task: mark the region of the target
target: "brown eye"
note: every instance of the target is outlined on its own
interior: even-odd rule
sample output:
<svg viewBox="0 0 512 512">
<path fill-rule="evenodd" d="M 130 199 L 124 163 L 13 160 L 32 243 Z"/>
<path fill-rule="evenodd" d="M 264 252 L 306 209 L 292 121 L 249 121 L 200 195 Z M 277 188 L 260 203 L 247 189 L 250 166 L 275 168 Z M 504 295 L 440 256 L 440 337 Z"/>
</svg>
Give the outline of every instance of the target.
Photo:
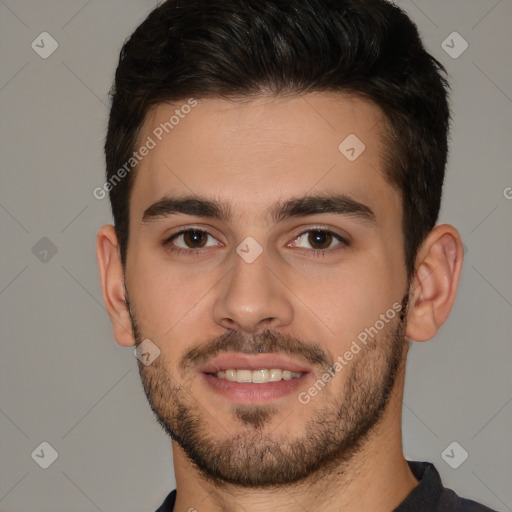
<svg viewBox="0 0 512 512">
<path fill-rule="evenodd" d="M 340 245 L 348 246 L 349 244 L 340 236 L 328 230 L 320 229 L 313 229 L 304 232 L 297 237 L 293 243 L 294 247 L 311 250 L 312 253 L 330 250 Z"/>
<path fill-rule="evenodd" d="M 310 231 L 308 237 L 308 242 L 313 248 L 318 249 L 327 249 L 331 244 L 334 238 L 330 232 L 324 231 Z"/>
<path fill-rule="evenodd" d="M 165 244 L 169 246 L 174 246 L 179 249 L 186 250 L 201 249 L 207 247 L 212 247 L 217 245 L 216 239 L 206 231 L 194 229 L 188 229 L 180 232 L 171 237 Z"/>
<path fill-rule="evenodd" d="M 202 247 L 206 244 L 207 240 L 208 234 L 204 232 L 191 230 L 183 233 L 183 240 L 188 247 L 193 248 Z"/>
</svg>

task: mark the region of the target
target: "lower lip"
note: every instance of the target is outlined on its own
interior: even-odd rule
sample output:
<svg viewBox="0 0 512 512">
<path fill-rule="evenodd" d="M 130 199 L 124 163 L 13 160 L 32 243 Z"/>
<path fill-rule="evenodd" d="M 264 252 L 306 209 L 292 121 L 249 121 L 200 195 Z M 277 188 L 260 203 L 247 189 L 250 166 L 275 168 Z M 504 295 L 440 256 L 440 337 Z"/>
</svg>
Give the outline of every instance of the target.
<svg viewBox="0 0 512 512">
<path fill-rule="evenodd" d="M 291 394 L 298 391 L 299 388 L 303 387 L 306 380 L 309 374 L 305 373 L 300 377 L 275 382 L 259 383 L 242 383 L 219 378 L 212 374 L 202 373 L 203 377 L 207 385 L 215 391 L 231 400 L 241 403 L 251 403 L 268 401 L 280 398 Z"/>
</svg>

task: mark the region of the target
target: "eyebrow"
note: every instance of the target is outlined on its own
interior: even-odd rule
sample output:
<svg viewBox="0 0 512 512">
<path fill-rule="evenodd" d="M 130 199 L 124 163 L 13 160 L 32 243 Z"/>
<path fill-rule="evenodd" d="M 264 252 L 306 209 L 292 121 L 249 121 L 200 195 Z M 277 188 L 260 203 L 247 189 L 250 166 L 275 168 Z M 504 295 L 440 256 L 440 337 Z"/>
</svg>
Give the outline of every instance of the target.
<svg viewBox="0 0 512 512">
<path fill-rule="evenodd" d="M 370 207 L 351 198 L 344 194 L 319 194 L 297 197 L 278 202 L 270 209 L 268 214 L 275 224 L 290 218 L 297 217 L 330 213 L 348 216 L 360 220 L 367 221 L 373 224 L 377 223 L 375 214 Z M 215 219 L 228 223 L 233 217 L 230 205 L 195 195 L 175 197 L 164 197 L 147 208 L 144 212 L 142 222 L 145 223 L 177 214 L 182 214 Z"/>
</svg>

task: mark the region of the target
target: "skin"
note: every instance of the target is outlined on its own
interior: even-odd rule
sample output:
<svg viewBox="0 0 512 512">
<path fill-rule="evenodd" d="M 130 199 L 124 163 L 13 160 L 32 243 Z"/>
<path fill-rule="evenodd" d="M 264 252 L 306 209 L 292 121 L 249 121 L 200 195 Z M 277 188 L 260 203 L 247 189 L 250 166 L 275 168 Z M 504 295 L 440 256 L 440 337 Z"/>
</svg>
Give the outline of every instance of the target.
<svg viewBox="0 0 512 512">
<path fill-rule="evenodd" d="M 130 202 L 130 230 L 126 269 L 122 267 L 117 239 L 112 225 L 101 227 L 96 241 L 103 295 L 113 325 L 116 342 L 125 347 L 148 337 L 162 351 L 152 366 L 139 365 L 146 387 L 157 391 L 152 398 L 169 423 L 175 422 L 177 398 L 197 414 L 202 434 L 217 444 L 236 437 L 251 440 L 251 446 L 308 439 L 308 425 L 325 412 L 325 424 L 339 432 L 350 422 L 341 415 L 339 430 L 332 418 L 349 400 L 347 383 L 352 378 L 356 389 L 379 389 L 393 341 L 403 346 L 403 357 L 382 414 L 369 433 L 361 437 L 359 451 L 339 455 L 339 464 L 327 464 L 316 474 L 285 486 L 252 488 L 205 478 L 177 442 L 173 441 L 174 466 L 178 492 L 176 510 L 224 511 L 297 510 L 297 500 L 305 510 L 390 511 L 417 485 L 402 452 L 401 413 L 408 339 L 420 341 L 431 339 L 446 320 L 454 303 L 463 261 L 462 241 L 455 227 L 440 224 L 432 230 L 418 252 L 413 280 L 407 282 L 401 225 L 402 210 L 399 192 L 384 179 L 382 168 L 383 147 L 379 108 L 364 100 L 333 93 L 311 93 L 298 97 L 260 97 L 242 101 L 202 99 L 139 164 Z M 241 420 L 241 405 L 209 388 L 194 364 L 185 369 L 179 364 L 192 348 L 211 346 L 212 341 L 232 331 L 245 340 L 255 340 L 260 333 L 270 332 L 317 346 L 329 360 L 344 354 L 358 335 L 407 294 L 410 302 L 401 334 L 397 318 L 380 331 L 371 350 L 363 350 L 308 404 L 299 403 L 297 391 L 263 404 L 248 404 L 253 416 Z M 348 214 L 318 213 L 275 221 L 266 213 L 278 203 L 293 197 L 327 193 L 344 194 L 373 210 L 375 223 Z M 166 215 L 143 222 L 144 212 L 161 198 L 193 194 L 228 204 L 233 216 L 224 220 L 185 214 Z M 349 246 L 333 242 L 320 258 L 312 253 L 323 252 L 298 235 L 321 227 L 349 240 Z M 168 242 L 170 236 L 191 227 L 211 233 L 207 247 L 199 251 L 185 245 L 183 237 Z M 141 142 L 180 105 L 160 104 L 149 114 L 139 136 Z M 351 163 L 337 148 L 349 134 L 356 134 L 367 148 Z M 247 236 L 255 238 L 263 252 L 253 263 L 246 263 L 235 250 Z M 310 371 L 298 391 L 305 391 L 322 376 L 326 366 L 309 364 Z M 360 395 L 352 394 L 354 410 L 365 411 Z M 289 357 L 306 365 L 306 360 L 298 350 Z M 171 252 L 177 243 L 186 253 Z M 132 318 L 125 302 L 128 289 Z M 140 332 L 134 334 L 132 320 Z"/>
</svg>

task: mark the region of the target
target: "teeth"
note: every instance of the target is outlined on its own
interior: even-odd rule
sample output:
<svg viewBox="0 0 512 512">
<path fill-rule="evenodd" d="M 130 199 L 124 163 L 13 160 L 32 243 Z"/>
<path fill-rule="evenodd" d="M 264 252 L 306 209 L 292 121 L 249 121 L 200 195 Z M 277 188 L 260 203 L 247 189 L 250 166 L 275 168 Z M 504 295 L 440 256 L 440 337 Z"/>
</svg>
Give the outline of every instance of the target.
<svg viewBox="0 0 512 512">
<path fill-rule="evenodd" d="M 228 369 L 224 371 L 220 371 L 215 374 L 218 378 L 244 383 L 260 383 L 275 382 L 283 380 L 288 380 L 299 377 L 303 374 L 299 372 L 292 372 L 288 370 L 276 369 L 260 369 L 251 371 L 246 369 Z"/>
<path fill-rule="evenodd" d="M 239 382 L 251 382 L 252 380 L 252 371 L 250 370 L 237 370 L 236 381 Z"/>
<path fill-rule="evenodd" d="M 226 380 L 232 381 L 236 381 L 237 379 L 237 374 L 236 370 L 235 370 L 232 369 L 224 371 Z M 217 375 L 218 377 L 223 378 L 218 374 L 221 374 L 221 372 L 218 372 Z"/>
<path fill-rule="evenodd" d="M 256 370 L 251 372 L 251 381 L 255 383 L 264 383 L 269 381 L 269 374 L 270 374 L 269 370 L 265 369 L 260 369 L 262 370 Z"/>
<path fill-rule="evenodd" d="M 272 382 L 278 381 L 282 380 L 282 376 L 283 372 L 281 369 L 271 369 L 270 372 L 269 381 Z"/>
</svg>

